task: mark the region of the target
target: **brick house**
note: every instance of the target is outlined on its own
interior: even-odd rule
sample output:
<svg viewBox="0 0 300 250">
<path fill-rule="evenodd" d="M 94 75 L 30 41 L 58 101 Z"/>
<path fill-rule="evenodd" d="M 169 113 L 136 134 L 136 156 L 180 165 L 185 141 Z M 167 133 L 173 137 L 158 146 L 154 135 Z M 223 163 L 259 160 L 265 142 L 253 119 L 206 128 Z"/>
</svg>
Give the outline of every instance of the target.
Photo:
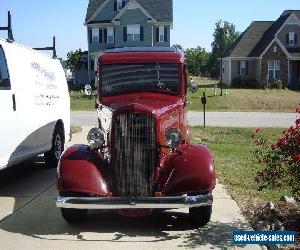
<svg viewBox="0 0 300 250">
<path fill-rule="evenodd" d="M 235 42 L 231 48 L 226 52 L 223 61 L 223 83 L 229 86 L 237 79 L 244 80 L 255 80 L 263 86 L 272 85 L 278 78 L 285 85 L 295 89 L 300 89 L 300 42 L 298 38 L 300 35 L 300 10 L 285 10 L 282 14 L 276 21 L 254 21 L 241 35 Z"/>
<path fill-rule="evenodd" d="M 173 0 L 89 0 L 85 22 L 87 28 L 88 48 L 88 65 L 89 69 L 95 70 L 97 65 L 97 58 L 103 51 L 110 48 L 127 47 L 150 47 L 155 46 L 166 47 L 170 47 L 170 33 L 173 23 Z M 89 80 L 94 79 L 93 75 L 89 74 Z"/>
</svg>

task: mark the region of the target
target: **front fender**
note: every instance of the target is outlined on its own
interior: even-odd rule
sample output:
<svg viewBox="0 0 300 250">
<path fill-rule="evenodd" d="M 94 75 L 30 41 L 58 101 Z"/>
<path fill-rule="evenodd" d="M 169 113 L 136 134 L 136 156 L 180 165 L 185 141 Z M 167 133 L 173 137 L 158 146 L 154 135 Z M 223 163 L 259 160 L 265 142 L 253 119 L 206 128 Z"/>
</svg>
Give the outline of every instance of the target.
<svg viewBox="0 0 300 250">
<path fill-rule="evenodd" d="M 170 173 L 170 175 L 166 184 L 163 193 L 168 196 L 176 195 L 181 194 L 205 194 L 211 192 L 214 188 L 216 184 L 216 176 L 214 164 L 213 157 L 210 151 L 207 146 L 201 145 L 184 145 L 179 150 L 181 153 L 176 157 L 171 158 L 171 163 L 172 167 Z"/>
<path fill-rule="evenodd" d="M 77 193 L 107 197 L 110 193 L 108 189 L 108 184 L 106 172 L 108 168 L 108 164 L 101 158 L 99 154 L 86 145 L 74 145 L 66 150 L 61 157 L 60 162 L 58 168 L 58 179 L 57 184 L 59 192 L 72 193 Z"/>
</svg>

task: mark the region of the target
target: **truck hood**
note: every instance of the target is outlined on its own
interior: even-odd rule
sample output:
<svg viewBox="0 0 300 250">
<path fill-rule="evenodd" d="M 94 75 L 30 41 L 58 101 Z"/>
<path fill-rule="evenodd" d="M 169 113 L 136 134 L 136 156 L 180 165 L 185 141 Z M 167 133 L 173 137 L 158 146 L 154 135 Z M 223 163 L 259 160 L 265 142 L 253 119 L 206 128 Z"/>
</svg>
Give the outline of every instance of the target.
<svg viewBox="0 0 300 250">
<path fill-rule="evenodd" d="M 182 98 L 175 96 L 169 96 L 158 94 L 156 95 L 136 95 L 120 96 L 119 98 L 115 97 L 111 98 L 104 103 L 103 104 L 112 108 L 114 112 L 120 112 L 128 110 L 135 112 L 145 112 L 150 113 L 157 118 L 167 113 L 172 112 L 178 108 L 179 106 L 183 106 L 183 102 Z"/>
</svg>

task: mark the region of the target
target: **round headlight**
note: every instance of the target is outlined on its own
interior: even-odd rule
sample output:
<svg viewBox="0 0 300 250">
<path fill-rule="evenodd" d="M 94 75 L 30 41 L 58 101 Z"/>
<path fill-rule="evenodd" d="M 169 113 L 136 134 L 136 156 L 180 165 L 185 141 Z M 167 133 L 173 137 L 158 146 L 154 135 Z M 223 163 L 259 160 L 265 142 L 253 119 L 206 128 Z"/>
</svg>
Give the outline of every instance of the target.
<svg viewBox="0 0 300 250">
<path fill-rule="evenodd" d="M 87 136 L 87 140 L 91 147 L 92 148 L 94 149 L 99 148 L 103 146 L 105 142 L 104 133 L 98 128 L 94 128 L 90 130 Z"/>
<path fill-rule="evenodd" d="M 166 134 L 166 138 L 168 146 L 170 146 L 172 148 L 176 148 L 180 145 L 181 141 L 181 133 L 179 129 L 173 128 L 171 129 L 169 129 Z"/>
</svg>

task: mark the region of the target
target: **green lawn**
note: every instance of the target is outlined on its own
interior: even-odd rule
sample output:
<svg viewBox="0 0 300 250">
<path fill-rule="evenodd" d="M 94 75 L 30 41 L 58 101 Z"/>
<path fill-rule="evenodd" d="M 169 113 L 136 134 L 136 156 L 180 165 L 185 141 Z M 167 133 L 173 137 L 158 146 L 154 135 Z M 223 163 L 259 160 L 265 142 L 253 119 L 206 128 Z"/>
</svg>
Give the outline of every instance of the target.
<svg viewBox="0 0 300 250">
<path fill-rule="evenodd" d="M 95 100 L 92 96 L 88 96 L 83 93 L 85 92 L 72 92 L 70 93 L 71 105 L 71 111 L 94 111 L 95 109 Z"/>
<path fill-rule="evenodd" d="M 253 152 L 254 147 L 251 136 L 255 129 L 231 128 L 208 128 L 204 129 L 199 127 L 193 127 L 191 135 L 192 143 L 202 143 L 208 145 L 214 154 L 216 168 L 219 181 L 226 186 L 229 192 L 240 205 L 247 201 L 251 203 L 255 201 L 260 202 L 272 201 L 280 199 L 284 195 L 292 196 L 289 190 L 280 189 L 257 191 L 257 184 L 255 181 L 256 172 L 263 168 L 258 164 L 252 152 Z M 275 142 L 280 135 L 283 129 L 264 129 L 263 133 L 270 143 Z"/>
<path fill-rule="evenodd" d="M 296 107 L 300 102 L 300 92 L 288 90 L 271 90 L 239 89 L 224 89 L 224 95 L 220 96 L 220 89 L 217 89 L 217 96 L 214 95 L 214 88 L 211 86 L 219 83 L 215 80 L 200 78 L 194 78 L 200 87 L 196 94 L 189 93 L 188 97 L 190 105 L 189 106 L 189 110 L 198 111 L 202 111 L 201 97 L 204 91 L 206 92 L 207 100 L 207 105 L 206 107 L 207 111 L 230 111 L 234 112 L 239 111 L 255 111 L 278 112 L 294 112 Z M 91 97 L 86 95 L 82 92 L 73 92 L 70 94 L 71 100 L 71 111 L 93 111 L 95 108 L 95 100 Z M 226 91 L 228 95 L 225 95 Z"/>
<path fill-rule="evenodd" d="M 189 93 L 188 95 L 190 104 L 189 109 L 196 111 L 202 110 L 201 97 L 204 91 L 206 92 L 207 100 L 207 105 L 206 107 L 207 111 L 230 111 L 234 112 L 241 111 L 276 112 L 295 112 L 296 107 L 300 102 L 300 92 L 288 90 L 275 90 L 245 89 L 223 89 L 224 96 L 220 96 L 220 89 L 217 89 L 217 96 L 214 95 L 214 88 L 200 88 L 196 94 Z M 225 95 L 226 91 L 228 95 Z"/>
</svg>

